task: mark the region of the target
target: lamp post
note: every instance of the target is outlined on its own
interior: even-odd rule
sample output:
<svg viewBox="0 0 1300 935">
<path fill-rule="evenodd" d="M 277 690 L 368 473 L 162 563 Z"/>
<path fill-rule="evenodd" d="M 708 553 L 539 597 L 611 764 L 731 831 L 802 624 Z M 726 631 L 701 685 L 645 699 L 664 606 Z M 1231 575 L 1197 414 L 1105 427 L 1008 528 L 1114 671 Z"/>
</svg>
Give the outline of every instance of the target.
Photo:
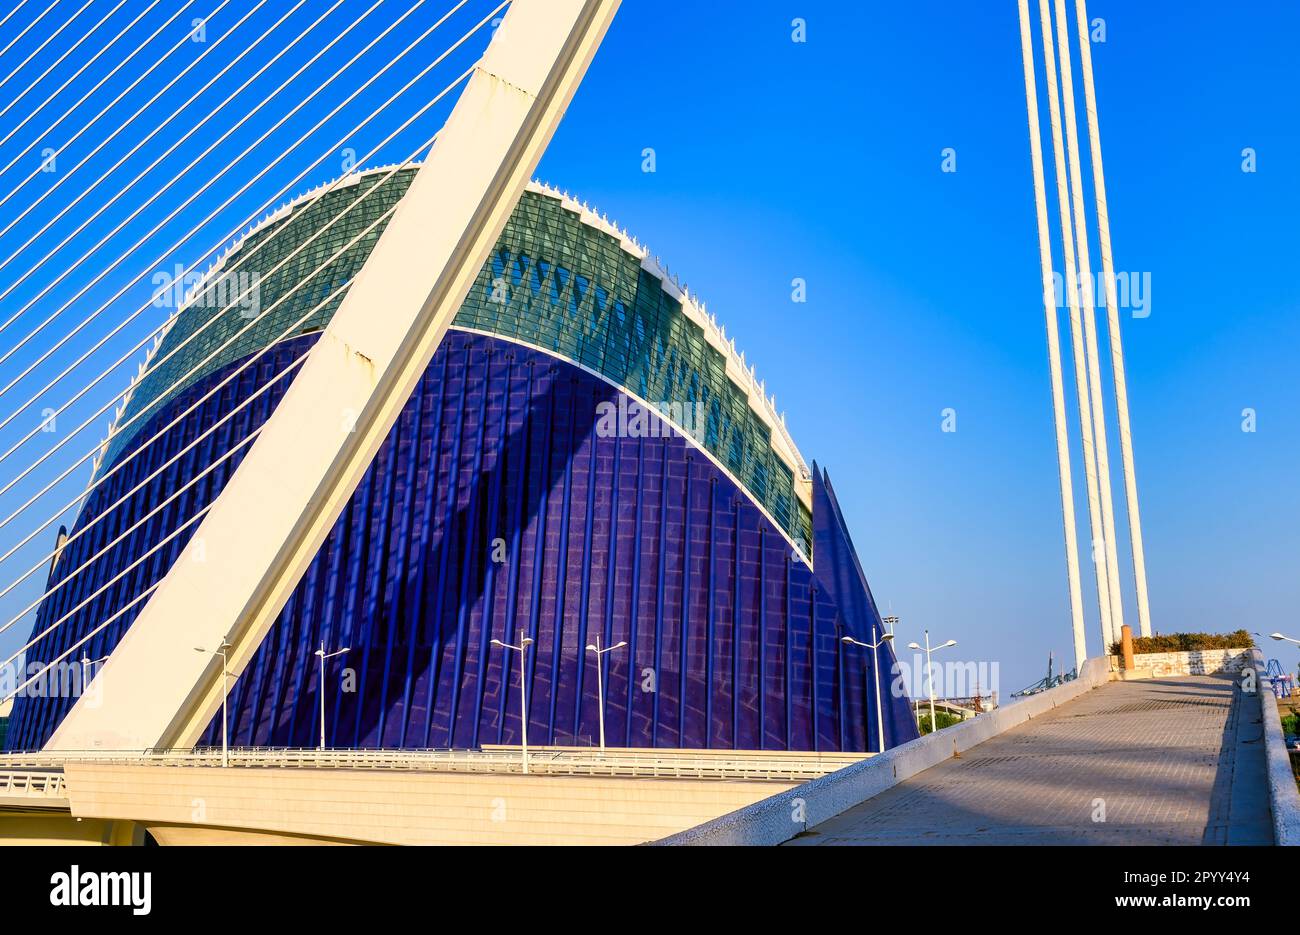
<svg viewBox="0 0 1300 935">
<path fill-rule="evenodd" d="M 1286 636 L 1283 633 L 1275 632 L 1269 635 L 1275 640 L 1290 642 L 1294 644 L 1300 645 L 1300 640 Z M 1289 675 L 1286 676 L 1289 680 Z"/>
<path fill-rule="evenodd" d="M 937 731 L 934 703 L 935 698 L 933 672 L 931 658 L 931 653 L 941 649 L 957 645 L 955 640 L 950 640 L 937 646 L 931 647 L 927 628 L 925 632 L 925 646 L 923 647 L 914 641 L 908 644 L 908 648 L 917 651 L 924 649 L 926 656 L 926 664 L 928 683 L 929 704 L 931 719 L 931 732 Z"/>
<path fill-rule="evenodd" d="M 850 636 L 842 636 L 842 643 L 871 649 L 872 653 L 873 679 L 875 687 L 875 696 L 878 732 L 878 746 L 881 753 L 885 751 L 885 736 L 883 728 L 883 719 L 878 661 L 878 649 L 894 639 L 892 632 L 878 637 L 875 641 L 870 643 L 859 641 Z M 873 626 L 873 635 L 876 631 Z"/>
<path fill-rule="evenodd" d="M 628 645 L 626 641 L 621 641 L 614 645 L 603 649 L 600 646 L 600 638 L 598 633 L 595 643 L 586 645 L 587 651 L 596 653 L 596 662 L 598 686 L 599 743 L 601 751 L 604 751 L 606 746 L 604 717 L 603 680 L 601 666 L 603 655 Z"/>
<path fill-rule="evenodd" d="M 323 639 L 319 649 L 314 653 L 319 657 L 320 699 L 320 735 L 319 750 L 324 752 L 326 743 L 325 736 L 325 661 L 348 652 L 351 647 L 345 647 L 330 653 L 326 653 Z"/>
<path fill-rule="evenodd" d="M 228 719 L 228 651 L 231 645 L 225 638 L 216 650 L 209 651 L 201 647 L 194 647 L 195 651 L 201 653 L 210 653 L 214 655 L 220 655 L 222 659 L 222 674 L 223 680 L 222 695 L 222 768 L 229 766 Z"/>
<path fill-rule="evenodd" d="M 499 647 L 520 652 L 520 699 L 521 737 L 523 773 L 527 775 L 529 771 L 528 760 L 527 732 L 526 673 L 525 669 L 526 649 L 535 641 L 530 637 L 524 637 L 519 645 L 509 644 L 497 639 L 492 639 L 491 643 Z"/>
</svg>

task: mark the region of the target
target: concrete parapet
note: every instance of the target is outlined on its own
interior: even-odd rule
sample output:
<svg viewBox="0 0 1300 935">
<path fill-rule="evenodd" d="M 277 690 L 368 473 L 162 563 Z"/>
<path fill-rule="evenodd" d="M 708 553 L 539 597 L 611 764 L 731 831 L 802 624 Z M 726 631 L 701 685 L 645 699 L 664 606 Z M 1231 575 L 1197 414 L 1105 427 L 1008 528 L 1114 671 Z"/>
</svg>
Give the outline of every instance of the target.
<svg viewBox="0 0 1300 935">
<path fill-rule="evenodd" d="M 1251 656 L 1258 679 L 1256 695 L 1260 702 L 1264 731 L 1266 764 L 1275 843 L 1284 846 L 1300 845 L 1300 794 L 1291 765 L 1277 707 L 1272 694 L 1270 680 L 1265 675 L 1265 660 L 1260 649 L 1252 649 Z"/>
</svg>

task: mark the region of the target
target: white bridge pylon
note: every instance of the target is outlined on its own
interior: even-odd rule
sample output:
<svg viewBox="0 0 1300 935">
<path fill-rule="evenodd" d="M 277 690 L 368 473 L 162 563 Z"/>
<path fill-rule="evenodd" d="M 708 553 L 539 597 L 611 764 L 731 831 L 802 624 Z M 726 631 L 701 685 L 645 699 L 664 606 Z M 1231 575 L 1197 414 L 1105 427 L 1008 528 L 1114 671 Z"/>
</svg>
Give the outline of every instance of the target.
<svg viewBox="0 0 1300 935">
<path fill-rule="evenodd" d="M 423 166 L 336 313 L 245 458 L 169 572 L 95 678 L 104 681 L 101 703 L 92 706 L 83 694 L 46 746 L 49 750 L 139 749 L 193 746 L 222 703 L 223 681 L 221 659 L 194 650 L 229 642 L 229 671 L 237 676 L 247 665 L 359 483 L 434 354 L 527 183 L 619 7 L 619 0 L 514 0 Z"/>
</svg>

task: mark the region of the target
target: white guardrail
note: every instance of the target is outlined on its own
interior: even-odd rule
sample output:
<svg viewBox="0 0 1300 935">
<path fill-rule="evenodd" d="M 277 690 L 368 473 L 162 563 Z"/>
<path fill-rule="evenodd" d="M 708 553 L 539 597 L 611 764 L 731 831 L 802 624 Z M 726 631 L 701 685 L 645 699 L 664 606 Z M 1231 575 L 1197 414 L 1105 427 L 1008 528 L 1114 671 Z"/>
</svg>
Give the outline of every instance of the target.
<svg viewBox="0 0 1300 935">
<path fill-rule="evenodd" d="M 861 759 L 864 755 L 733 754 L 728 750 L 709 755 L 700 751 L 606 750 L 583 748 L 529 748 L 528 767 L 532 774 L 766 781 L 805 781 L 823 776 Z M 522 757 L 518 748 L 498 747 L 481 750 L 335 750 L 258 748 L 230 748 L 229 766 L 239 768 L 372 769 L 470 773 L 522 773 Z M 213 767 L 221 764 L 220 748 L 190 750 L 92 751 L 0 755 L 0 770 L 58 770 L 67 762 L 184 767 Z"/>
</svg>

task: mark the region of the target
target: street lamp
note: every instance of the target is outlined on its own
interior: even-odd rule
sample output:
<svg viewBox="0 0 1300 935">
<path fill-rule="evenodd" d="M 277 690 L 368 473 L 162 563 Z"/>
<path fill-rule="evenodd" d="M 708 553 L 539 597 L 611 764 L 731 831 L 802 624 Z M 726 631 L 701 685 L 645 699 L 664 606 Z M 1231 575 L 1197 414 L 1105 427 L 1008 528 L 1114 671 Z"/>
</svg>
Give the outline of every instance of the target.
<svg viewBox="0 0 1300 935">
<path fill-rule="evenodd" d="M 600 748 L 603 752 L 606 746 L 605 737 L 603 683 L 601 664 L 603 655 L 628 645 L 626 641 L 621 641 L 614 645 L 603 649 L 600 646 L 600 639 L 598 633 L 595 643 L 586 645 L 586 650 L 596 654 L 596 662 L 598 685 L 598 694 L 599 734 Z"/>
<path fill-rule="evenodd" d="M 1270 635 L 1272 639 L 1280 641 L 1287 641 L 1293 643 L 1300 644 L 1300 640 L 1288 637 L 1280 633 L 1275 632 Z"/>
<path fill-rule="evenodd" d="M 323 639 L 319 649 L 314 653 L 320 658 L 320 736 L 319 751 L 325 751 L 325 660 L 347 653 L 351 647 L 345 647 L 330 653 L 326 653 Z"/>
<path fill-rule="evenodd" d="M 209 651 L 201 647 L 194 647 L 195 651 L 201 653 L 210 653 L 214 655 L 220 655 L 222 659 L 222 674 L 223 678 L 222 699 L 222 767 L 229 767 L 228 720 L 228 704 L 227 700 L 228 688 L 228 651 L 231 645 L 225 638 L 216 650 Z"/>
<path fill-rule="evenodd" d="M 842 637 L 842 643 L 871 649 L 872 653 L 873 679 L 875 686 L 875 696 L 878 730 L 878 746 L 881 753 L 885 751 L 885 737 L 883 727 L 883 721 L 878 660 L 878 649 L 895 638 L 892 633 L 887 633 L 870 643 L 859 641 L 848 635 Z M 873 626 L 873 633 L 877 632 Z"/>
<path fill-rule="evenodd" d="M 519 645 L 509 644 L 494 638 L 491 643 L 501 648 L 519 652 L 520 658 L 521 701 L 520 705 L 521 715 L 521 737 L 523 773 L 528 774 L 529 770 L 528 761 L 527 730 L 526 674 L 525 669 L 526 649 L 535 641 L 530 637 L 524 637 Z"/>
<path fill-rule="evenodd" d="M 945 648 L 957 645 L 955 640 L 949 640 L 941 645 L 930 647 L 928 628 L 925 632 L 925 646 L 923 647 L 914 641 L 908 644 L 908 648 L 917 651 L 924 649 L 926 656 L 926 663 L 928 683 L 929 705 L 931 717 L 931 728 L 932 732 L 937 730 L 934 705 L 935 696 L 934 691 L 934 683 L 931 656 L 932 652 Z"/>
</svg>

